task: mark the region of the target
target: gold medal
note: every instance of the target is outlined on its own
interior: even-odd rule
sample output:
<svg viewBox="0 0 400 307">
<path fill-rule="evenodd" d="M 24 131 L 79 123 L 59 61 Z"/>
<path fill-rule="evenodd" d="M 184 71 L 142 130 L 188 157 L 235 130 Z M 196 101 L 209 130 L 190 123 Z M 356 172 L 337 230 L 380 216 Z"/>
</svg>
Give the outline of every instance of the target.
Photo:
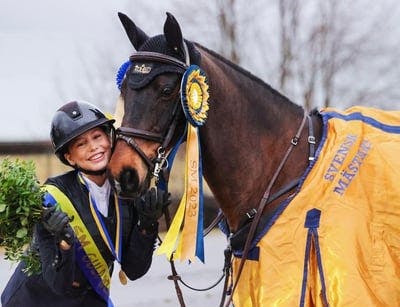
<svg viewBox="0 0 400 307">
<path fill-rule="evenodd" d="M 122 285 L 126 285 L 127 283 L 127 277 L 125 273 L 122 269 L 120 269 L 119 274 L 119 279 Z"/>
<path fill-rule="evenodd" d="M 69 250 L 71 247 L 72 246 L 68 244 L 65 240 L 61 240 L 59 244 L 60 248 L 63 250 Z"/>
</svg>

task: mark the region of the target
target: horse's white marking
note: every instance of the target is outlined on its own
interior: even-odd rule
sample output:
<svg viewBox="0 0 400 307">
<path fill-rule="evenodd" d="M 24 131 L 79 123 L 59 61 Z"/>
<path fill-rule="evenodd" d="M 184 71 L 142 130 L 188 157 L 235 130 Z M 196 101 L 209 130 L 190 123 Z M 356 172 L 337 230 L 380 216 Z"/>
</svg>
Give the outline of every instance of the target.
<svg viewBox="0 0 400 307">
<path fill-rule="evenodd" d="M 115 111 L 114 114 L 115 123 L 114 124 L 115 127 L 118 128 L 121 126 L 122 119 L 124 114 L 124 101 L 121 95 L 119 95 L 116 105 Z"/>
</svg>

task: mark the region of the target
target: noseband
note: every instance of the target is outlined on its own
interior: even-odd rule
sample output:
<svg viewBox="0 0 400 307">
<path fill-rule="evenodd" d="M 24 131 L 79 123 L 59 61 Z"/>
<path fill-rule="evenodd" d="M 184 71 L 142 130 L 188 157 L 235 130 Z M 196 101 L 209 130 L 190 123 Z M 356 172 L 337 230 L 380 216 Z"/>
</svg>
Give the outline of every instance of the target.
<svg viewBox="0 0 400 307">
<path fill-rule="evenodd" d="M 180 99 L 178 98 L 175 103 L 173 110 L 168 121 L 168 126 L 165 133 L 157 133 L 145 130 L 122 126 L 116 130 L 116 138 L 124 141 L 137 152 L 146 164 L 153 177 L 155 177 L 156 181 L 159 179 L 159 175 L 162 169 L 168 167 L 166 152 L 166 149 L 170 142 L 174 134 L 178 120 L 178 107 L 180 103 Z M 153 61 L 176 66 L 182 70 L 182 73 L 189 67 L 183 62 L 173 57 L 159 53 L 153 52 L 140 51 L 130 56 L 130 61 L 140 60 Z M 157 157 L 150 159 L 139 146 L 135 140 L 135 138 L 147 140 L 161 144 L 157 150 Z"/>
</svg>

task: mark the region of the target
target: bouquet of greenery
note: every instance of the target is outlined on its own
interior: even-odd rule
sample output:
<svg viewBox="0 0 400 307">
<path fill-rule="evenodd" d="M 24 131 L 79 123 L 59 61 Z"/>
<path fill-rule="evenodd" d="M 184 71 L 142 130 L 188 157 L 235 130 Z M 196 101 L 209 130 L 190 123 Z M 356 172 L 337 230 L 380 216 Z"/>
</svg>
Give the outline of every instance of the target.
<svg viewBox="0 0 400 307">
<path fill-rule="evenodd" d="M 42 205 L 43 191 L 41 191 L 39 182 L 36 176 L 34 161 L 28 161 L 18 160 L 12 161 L 7 158 L 0 162 L 0 246 L 5 247 L 5 259 L 16 262 L 24 260 L 26 264 L 26 268 L 25 273 L 30 274 L 40 272 L 40 262 L 38 253 L 35 250 L 25 247 L 32 241 L 34 225 L 40 220 L 42 212 Z"/>
</svg>

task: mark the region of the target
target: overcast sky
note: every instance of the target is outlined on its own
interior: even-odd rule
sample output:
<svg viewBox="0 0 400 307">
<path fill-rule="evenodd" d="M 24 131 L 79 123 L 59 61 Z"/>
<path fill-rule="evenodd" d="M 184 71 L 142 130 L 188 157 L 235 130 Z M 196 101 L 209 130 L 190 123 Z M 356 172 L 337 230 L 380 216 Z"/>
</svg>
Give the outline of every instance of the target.
<svg viewBox="0 0 400 307">
<path fill-rule="evenodd" d="M 0 101 L 1 105 L 0 142 L 17 141 L 49 140 L 49 132 L 51 119 L 54 113 L 62 104 L 75 99 L 86 100 L 100 106 L 107 112 L 113 112 L 114 99 L 119 95 L 115 83 L 115 75 L 120 65 L 128 59 L 132 49 L 116 13 L 120 11 L 127 13 L 148 35 L 159 34 L 162 30 L 166 11 L 172 12 L 184 28 L 184 36 L 201 43 L 212 49 L 216 49 L 216 44 L 212 40 L 218 39 L 218 33 L 212 32 L 217 28 L 211 17 L 198 23 L 192 22 L 199 14 L 194 14 L 196 8 L 194 3 L 183 0 L 184 7 L 176 0 L 10 0 L 0 0 Z M 263 1 L 249 2 L 247 12 L 262 11 L 269 16 L 258 15 L 258 19 L 262 22 L 262 26 L 256 24 L 256 19 L 246 23 L 244 27 L 245 33 L 257 33 L 261 30 L 273 32 L 273 25 L 270 14 L 277 14 L 271 7 L 265 7 Z M 106 75 L 96 82 L 87 72 L 98 73 L 100 65 L 99 59 L 112 62 L 111 71 L 102 72 Z M 107 97 L 91 102 L 92 95 L 84 89 L 90 79 L 91 89 L 107 90 Z M 265 66 L 253 65 L 254 73 L 261 77 L 259 70 L 266 71 Z M 257 39 L 271 39 L 272 35 L 265 33 Z M 268 59 L 273 59 L 272 50 L 268 49 Z M 250 54 L 246 45 L 240 51 Z M 191 13 L 182 13 L 182 8 L 186 8 Z M 199 23 L 205 32 L 199 33 Z M 192 23 L 196 30 L 190 29 Z"/>
<path fill-rule="evenodd" d="M 92 60 L 87 49 L 114 44 L 116 34 L 125 40 L 123 46 L 116 46 L 112 56 L 117 57 L 122 64 L 129 56 L 128 51 L 130 46 L 117 16 L 118 11 L 134 10 L 131 6 L 140 7 L 139 3 L 148 1 L 116 0 L 38 0 L 34 1 L 28 0 L 0 0 L 0 101 L 1 105 L 0 142 L 17 141 L 48 140 L 51 118 L 58 107 L 72 99 L 88 99 L 75 87 L 80 80 L 80 76 L 84 73 L 82 66 L 82 56 L 87 55 L 85 62 L 90 66 Z M 158 11 L 166 10 L 165 4 L 156 6 Z M 115 75 L 110 75 L 110 82 L 114 83 Z M 115 86 L 115 98 L 118 93 Z M 60 94 L 61 87 L 64 94 Z"/>
</svg>

